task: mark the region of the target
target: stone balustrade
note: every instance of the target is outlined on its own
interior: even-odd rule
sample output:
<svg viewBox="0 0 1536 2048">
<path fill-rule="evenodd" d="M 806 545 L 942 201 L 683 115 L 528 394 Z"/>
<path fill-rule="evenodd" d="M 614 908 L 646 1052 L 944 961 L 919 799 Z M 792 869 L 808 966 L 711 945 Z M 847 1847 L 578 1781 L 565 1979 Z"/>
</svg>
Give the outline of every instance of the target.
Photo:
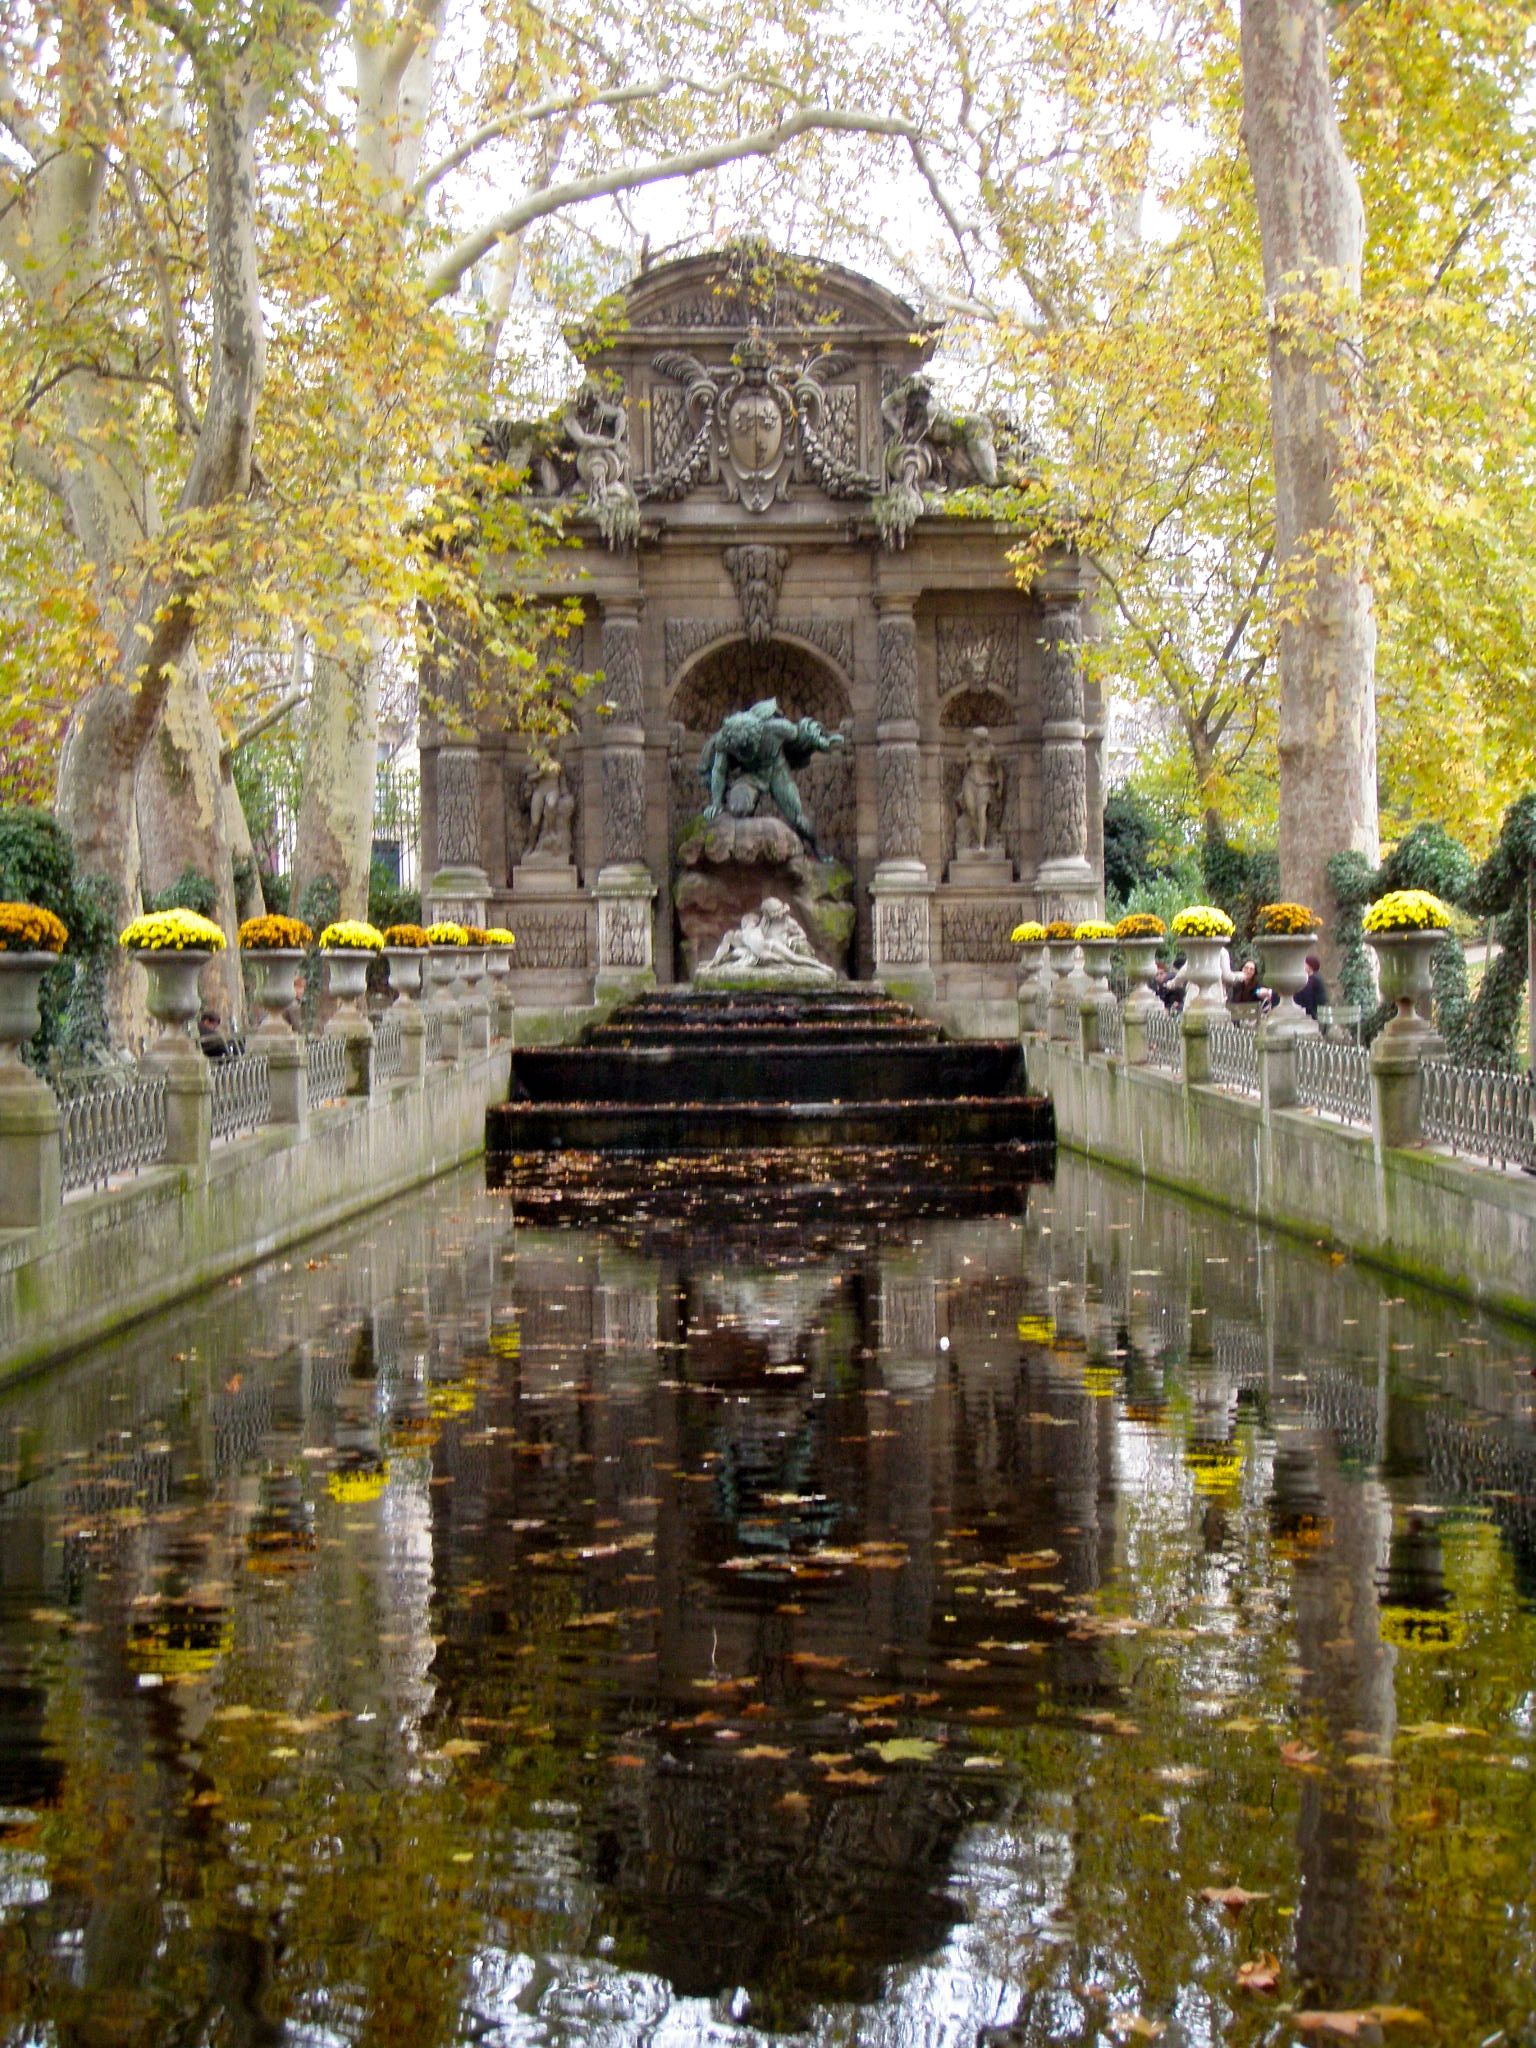
<svg viewBox="0 0 1536 2048">
<path fill-rule="evenodd" d="M 316 1038 L 264 1027 L 237 1055 L 209 1061 L 192 1038 L 164 1040 L 141 1061 L 45 1080 L 13 1061 L 0 1088 L 0 1379 L 263 1255 L 268 1250 L 369 1206 L 483 1149 L 485 1112 L 509 1087 L 511 1014 L 480 997 L 476 1033 L 463 1030 L 464 1005 L 453 990 L 424 1007 L 406 999 L 374 1017 L 341 1014 Z"/>
<path fill-rule="evenodd" d="M 1054 1002 L 1052 1031 L 1023 1031 L 1029 1081 L 1053 1099 L 1059 1142 L 1267 1221 L 1536 1320 L 1536 1086 L 1530 1075 L 1458 1067 L 1427 1029 L 1382 1033 L 1369 1049 L 1312 1034 L 1232 1021 L 1224 1012 L 1117 1006 L 1096 994 L 1075 998 L 1078 1030 L 1064 1031 Z"/>
</svg>

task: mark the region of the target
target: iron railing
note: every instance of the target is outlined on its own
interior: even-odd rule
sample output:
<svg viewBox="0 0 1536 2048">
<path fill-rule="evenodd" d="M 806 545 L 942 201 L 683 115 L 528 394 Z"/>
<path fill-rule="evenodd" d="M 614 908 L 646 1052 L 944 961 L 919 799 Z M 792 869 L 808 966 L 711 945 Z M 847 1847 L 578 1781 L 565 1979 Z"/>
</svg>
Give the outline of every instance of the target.
<svg viewBox="0 0 1536 2048">
<path fill-rule="evenodd" d="M 49 1075 L 49 1079 L 61 1111 L 61 1154 L 63 1191 L 106 1185 L 115 1176 L 135 1173 L 160 1162 L 167 1143 L 165 1079 L 164 1075 L 128 1069 Z"/>
<path fill-rule="evenodd" d="M 1145 1032 L 1148 1064 L 1180 1075 L 1183 1069 L 1183 1048 L 1180 1017 L 1160 1004 L 1146 1013 Z"/>
<path fill-rule="evenodd" d="M 403 1029 L 399 1014 L 389 1012 L 374 1019 L 374 1073 L 378 1079 L 391 1079 L 399 1073 L 403 1059 Z"/>
<path fill-rule="evenodd" d="M 348 1092 L 348 1081 L 345 1043 L 340 1036 L 325 1035 L 307 1039 L 307 1089 L 309 1105 L 316 1106 L 345 1098 Z"/>
<path fill-rule="evenodd" d="M 210 1063 L 212 1090 L 212 1137 L 216 1141 L 261 1128 L 269 1121 L 271 1110 L 270 1078 L 267 1056 L 262 1052 L 248 1051 L 227 1055 Z"/>
<path fill-rule="evenodd" d="M 1211 1078 L 1216 1085 L 1251 1094 L 1259 1093 L 1258 1036 L 1256 1030 L 1221 1021 L 1213 1021 L 1209 1037 Z"/>
<path fill-rule="evenodd" d="M 1111 997 L 1099 1001 L 1097 1006 L 1099 1045 L 1106 1054 L 1123 1059 L 1125 1055 L 1125 1043 L 1123 1013 L 1118 1001 Z"/>
<path fill-rule="evenodd" d="M 424 1042 L 424 1059 L 428 1064 L 441 1060 L 444 1056 L 444 1036 L 446 1020 L 444 1010 L 429 1007 L 424 1010 L 426 1026 Z"/>
<path fill-rule="evenodd" d="M 1421 1108 L 1424 1136 L 1432 1143 L 1446 1146 L 1454 1153 L 1464 1152 L 1502 1166 L 1514 1166 L 1536 1171 L 1536 1085 L 1531 1074 L 1460 1065 L 1442 1058 L 1423 1061 Z"/>
<path fill-rule="evenodd" d="M 1360 1045 L 1307 1036 L 1295 1041 L 1295 1073 L 1298 1104 L 1353 1124 L 1371 1124 L 1371 1101 L 1368 1049 Z"/>
</svg>

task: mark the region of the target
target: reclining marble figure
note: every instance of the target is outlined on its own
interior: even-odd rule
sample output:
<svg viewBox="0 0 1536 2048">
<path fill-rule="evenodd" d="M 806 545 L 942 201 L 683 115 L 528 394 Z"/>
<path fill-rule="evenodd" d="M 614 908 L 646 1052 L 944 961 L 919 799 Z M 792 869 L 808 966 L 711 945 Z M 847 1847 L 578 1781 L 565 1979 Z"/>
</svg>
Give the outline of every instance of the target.
<svg viewBox="0 0 1536 2048">
<path fill-rule="evenodd" d="M 698 771 L 708 790 L 705 819 L 719 818 L 723 810 L 741 818 L 752 816 L 762 795 L 769 795 L 786 821 L 816 857 L 825 860 L 790 773 L 803 767 L 817 754 L 846 744 L 842 733 L 828 732 L 813 718 L 790 720 L 780 713 L 777 699 L 770 697 L 745 711 L 729 714 L 702 751 Z"/>
<path fill-rule="evenodd" d="M 832 981 L 837 978 L 834 970 L 817 958 L 801 925 L 780 898 L 767 897 L 758 910 L 746 912 L 737 926 L 724 934 L 715 953 L 705 967 L 704 973 L 791 973 L 799 976 Z"/>
</svg>

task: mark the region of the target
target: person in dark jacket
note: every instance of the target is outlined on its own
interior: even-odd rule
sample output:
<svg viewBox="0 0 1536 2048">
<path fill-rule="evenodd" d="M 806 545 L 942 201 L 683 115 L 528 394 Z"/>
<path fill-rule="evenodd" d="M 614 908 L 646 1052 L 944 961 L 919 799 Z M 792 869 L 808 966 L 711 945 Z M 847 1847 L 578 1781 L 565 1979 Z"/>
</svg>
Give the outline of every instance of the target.
<svg viewBox="0 0 1536 2048">
<path fill-rule="evenodd" d="M 1308 971 L 1306 980 L 1294 999 L 1299 1007 L 1315 1021 L 1319 1007 L 1329 1001 L 1326 986 L 1321 975 L 1321 962 L 1319 956 L 1309 953 L 1304 961 Z"/>
</svg>

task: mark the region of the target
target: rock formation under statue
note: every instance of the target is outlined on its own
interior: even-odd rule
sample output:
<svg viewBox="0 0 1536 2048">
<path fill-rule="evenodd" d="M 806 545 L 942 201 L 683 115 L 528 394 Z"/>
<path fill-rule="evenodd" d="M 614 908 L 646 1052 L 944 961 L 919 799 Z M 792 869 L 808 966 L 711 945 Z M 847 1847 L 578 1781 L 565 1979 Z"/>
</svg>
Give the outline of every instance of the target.
<svg viewBox="0 0 1536 2048">
<path fill-rule="evenodd" d="M 779 898 L 768 896 L 757 910 L 748 911 L 734 928 L 723 935 L 712 958 L 693 976 L 698 986 L 779 989 L 822 987 L 837 980 L 834 970 L 818 959 L 799 921 Z"/>
<path fill-rule="evenodd" d="M 674 892 L 686 974 L 694 980 L 717 953 L 723 938 L 772 899 L 784 905 L 804 935 L 811 953 L 833 976 L 845 976 L 856 914 L 849 898 L 851 879 L 847 869 L 812 858 L 788 823 L 774 816 L 739 818 L 727 813 L 715 819 L 701 819 L 686 829 L 678 849 L 678 873 Z"/>
</svg>

